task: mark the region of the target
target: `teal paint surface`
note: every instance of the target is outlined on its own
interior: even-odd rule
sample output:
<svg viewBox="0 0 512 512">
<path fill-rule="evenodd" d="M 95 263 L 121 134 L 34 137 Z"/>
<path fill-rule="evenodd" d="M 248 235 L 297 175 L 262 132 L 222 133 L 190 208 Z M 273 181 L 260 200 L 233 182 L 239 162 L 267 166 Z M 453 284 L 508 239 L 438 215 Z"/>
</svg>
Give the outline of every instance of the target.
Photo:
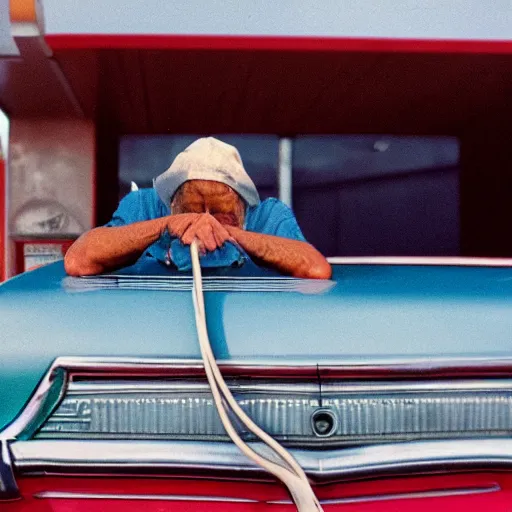
<svg viewBox="0 0 512 512">
<path fill-rule="evenodd" d="M 359 361 L 397 356 L 402 358 L 452 356 L 462 357 L 512 355 L 512 269 L 475 267 L 335 266 L 333 278 L 337 285 L 323 295 L 306 295 L 282 292 L 208 292 L 205 298 L 210 336 L 218 359 L 259 359 L 266 360 L 294 359 L 313 364 L 344 360 Z M 200 358 L 195 329 L 191 293 L 137 290 L 103 290 L 70 293 L 61 286 L 65 275 L 62 263 L 56 263 L 22 275 L 0 286 L 0 426 L 5 426 L 18 414 L 55 358 L 61 356 L 115 356 Z"/>
</svg>

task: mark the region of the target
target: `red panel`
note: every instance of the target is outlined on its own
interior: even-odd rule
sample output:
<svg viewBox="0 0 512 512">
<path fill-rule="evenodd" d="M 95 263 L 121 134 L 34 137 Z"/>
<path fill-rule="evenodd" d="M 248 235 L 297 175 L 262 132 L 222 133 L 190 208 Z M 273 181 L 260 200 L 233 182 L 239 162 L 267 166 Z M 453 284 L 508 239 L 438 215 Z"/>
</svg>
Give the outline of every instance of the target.
<svg viewBox="0 0 512 512">
<path fill-rule="evenodd" d="M 447 40 L 391 39 L 367 38 L 326 38 L 302 37 L 233 36 L 155 35 L 114 35 L 92 34 L 52 34 L 44 36 L 47 43 L 52 49 L 175 49 L 258 50 L 275 50 L 288 51 L 292 50 L 313 51 L 402 52 L 443 53 L 477 53 L 512 54 L 512 41 Z"/>
<path fill-rule="evenodd" d="M 15 271 L 16 275 L 25 271 L 24 245 L 28 244 L 35 245 L 54 245 L 59 246 L 63 257 L 74 241 L 73 239 L 54 239 L 50 238 L 46 239 L 32 239 L 28 238 L 19 239 L 13 238 L 15 250 L 15 264 L 16 266 Z M 37 266 L 27 269 L 28 271 L 43 265 L 37 265 Z"/>
<path fill-rule="evenodd" d="M 152 512 L 181 511 L 186 512 L 205 511 L 248 512 L 269 510 L 275 512 L 296 510 L 292 505 L 267 504 L 261 501 L 288 499 L 284 488 L 276 484 L 190 480 L 172 480 L 164 478 L 113 478 L 43 477 L 21 479 L 19 483 L 24 499 L 15 502 L 3 503 L 1 509 L 6 512 L 133 512 L 137 511 Z M 393 479 L 322 486 L 315 489 L 320 499 L 345 498 L 353 501 L 340 504 L 324 505 L 324 511 L 357 512 L 432 512 L 454 512 L 460 510 L 467 512 L 491 511 L 496 512 L 510 512 L 512 500 L 512 475 L 503 473 L 489 473 Z M 224 496 L 257 500 L 259 503 L 237 503 L 148 499 L 103 499 L 37 498 L 33 495 L 42 492 L 62 492 L 149 496 L 154 495 Z M 407 493 L 433 492 L 438 492 L 438 496 L 425 496 L 407 497 Z M 464 490 L 470 493 L 456 495 Z M 490 492 L 477 492 L 486 488 Z"/>
<path fill-rule="evenodd" d="M 5 244 L 6 244 L 5 221 L 6 212 L 7 206 L 6 202 L 5 173 L 5 163 L 1 153 L 1 147 L 0 149 L 0 282 L 6 279 L 6 259 L 5 261 L 6 249 Z"/>
</svg>

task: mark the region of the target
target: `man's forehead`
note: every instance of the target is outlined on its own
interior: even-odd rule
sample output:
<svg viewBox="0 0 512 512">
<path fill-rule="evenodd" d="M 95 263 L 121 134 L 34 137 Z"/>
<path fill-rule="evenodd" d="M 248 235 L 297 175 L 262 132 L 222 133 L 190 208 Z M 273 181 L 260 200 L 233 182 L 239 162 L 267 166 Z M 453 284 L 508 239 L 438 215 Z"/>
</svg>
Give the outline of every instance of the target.
<svg viewBox="0 0 512 512">
<path fill-rule="evenodd" d="M 226 184 L 214 181 L 204 180 L 191 180 L 186 182 L 180 187 L 182 193 L 185 197 L 195 196 L 199 195 L 203 197 L 224 196 L 232 196 L 237 198 L 238 194 Z"/>
</svg>

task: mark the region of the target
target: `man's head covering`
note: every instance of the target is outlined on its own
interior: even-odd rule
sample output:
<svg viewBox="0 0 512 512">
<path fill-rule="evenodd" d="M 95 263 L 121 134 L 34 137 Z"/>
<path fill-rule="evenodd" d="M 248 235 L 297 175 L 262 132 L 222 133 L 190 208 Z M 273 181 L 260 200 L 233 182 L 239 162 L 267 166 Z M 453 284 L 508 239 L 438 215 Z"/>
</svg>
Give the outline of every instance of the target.
<svg viewBox="0 0 512 512">
<path fill-rule="evenodd" d="M 238 193 L 246 202 L 250 206 L 255 206 L 260 202 L 259 195 L 253 182 L 245 170 L 238 150 L 233 146 L 212 137 L 197 139 L 177 156 L 169 168 L 154 180 L 154 187 L 160 198 L 165 204 L 169 206 L 174 195 L 180 186 L 188 180 L 203 180 L 214 181 L 226 184 Z"/>
</svg>

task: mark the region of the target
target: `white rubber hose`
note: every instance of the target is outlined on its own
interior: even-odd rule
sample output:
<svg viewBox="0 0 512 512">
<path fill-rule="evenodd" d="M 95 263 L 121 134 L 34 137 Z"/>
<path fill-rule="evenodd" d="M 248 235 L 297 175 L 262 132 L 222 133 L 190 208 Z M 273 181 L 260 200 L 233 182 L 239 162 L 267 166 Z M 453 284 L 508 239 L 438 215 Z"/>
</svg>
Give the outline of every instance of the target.
<svg viewBox="0 0 512 512">
<path fill-rule="evenodd" d="M 202 282 L 202 276 L 197 243 L 195 240 L 190 246 L 193 275 L 193 299 L 197 332 L 206 374 L 212 393 L 216 407 L 224 427 L 229 436 L 235 444 L 243 453 L 257 464 L 272 474 L 286 485 L 299 512 L 318 512 L 322 509 L 303 470 L 291 454 L 275 440 L 254 423 L 251 419 L 241 408 L 232 395 L 222 376 L 215 359 L 208 336 Z M 280 464 L 256 452 L 243 441 L 229 418 L 228 406 L 242 424 L 268 446 Z"/>
</svg>

